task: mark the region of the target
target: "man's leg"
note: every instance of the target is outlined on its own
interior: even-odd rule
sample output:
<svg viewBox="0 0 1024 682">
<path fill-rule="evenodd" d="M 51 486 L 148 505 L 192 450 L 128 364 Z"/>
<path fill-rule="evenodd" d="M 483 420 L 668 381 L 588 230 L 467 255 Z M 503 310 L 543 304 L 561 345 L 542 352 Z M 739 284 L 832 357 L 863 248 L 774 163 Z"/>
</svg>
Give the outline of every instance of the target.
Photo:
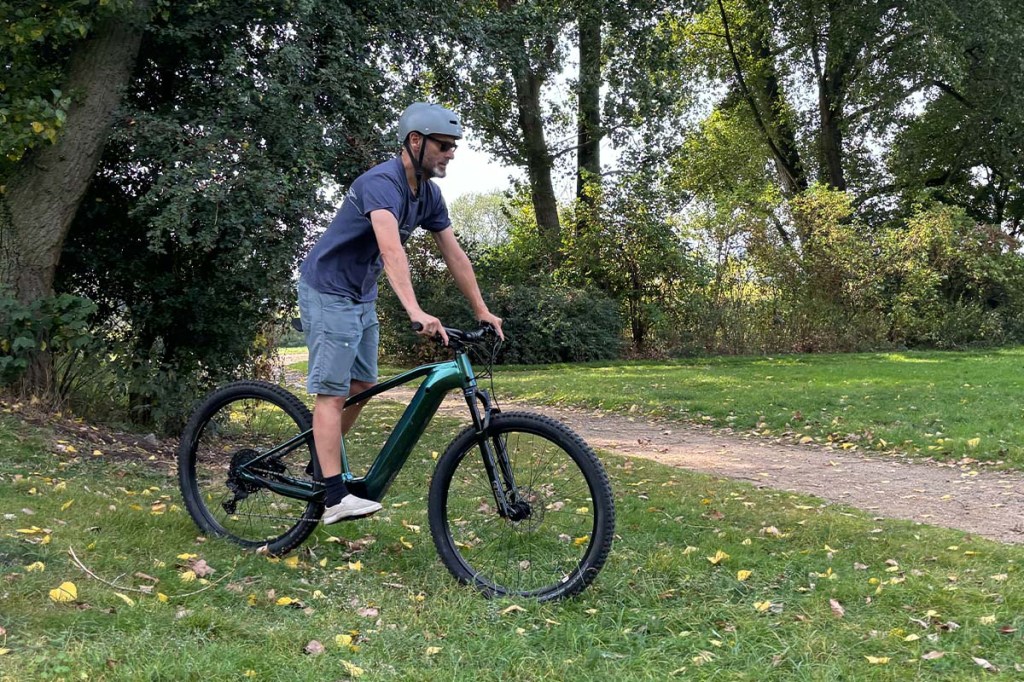
<svg viewBox="0 0 1024 682">
<path fill-rule="evenodd" d="M 350 378 L 361 334 L 360 308 L 350 300 L 313 291 L 301 281 L 298 288 L 300 309 L 310 354 L 307 390 L 316 395 L 313 414 L 313 439 L 326 490 L 323 523 L 332 523 L 344 518 L 368 514 L 380 509 L 381 505 L 375 501 L 361 499 L 349 493 L 341 471 L 341 439 L 345 397 L 350 391 Z"/>
<path fill-rule="evenodd" d="M 341 475 L 341 436 L 342 432 L 344 397 L 318 394 L 315 399 L 313 414 L 313 436 L 319 463 L 323 477 L 326 478 Z"/>
<path fill-rule="evenodd" d="M 364 401 L 347 408 L 343 411 L 340 422 L 340 433 L 346 436 L 354 425 L 367 401 Z M 352 379 L 350 383 L 350 395 L 355 395 L 373 387 L 376 383 Z"/>
</svg>

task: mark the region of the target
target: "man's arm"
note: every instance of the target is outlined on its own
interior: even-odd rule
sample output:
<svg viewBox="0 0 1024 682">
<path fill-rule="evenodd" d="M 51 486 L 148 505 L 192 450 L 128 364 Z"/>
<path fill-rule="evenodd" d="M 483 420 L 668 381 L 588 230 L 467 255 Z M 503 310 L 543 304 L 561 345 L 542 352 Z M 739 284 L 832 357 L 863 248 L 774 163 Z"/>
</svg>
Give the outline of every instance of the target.
<svg viewBox="0 0 1024 682">
<path fill-rule="evenodd" d="M 500 337 L 504 339 L 501 325 L 502 319 L 492 314 L 484 302 L 470 260 L 454 236 L 453 231 L 450 227 L 439 232 L 432 232 L 433 237 L 446 264 L 460 290 L 468 301 L 477 320 L 493 325 Z"/>
<path fill-rule="evenodd" d="M 418 304 L 412 285 L 407 256 L 401 243 L 397 219 L 389 210 L 380 209 L 370 212 L 370 219 L 383 260 L 385 272 L 392 288 L 410 317 L 410 322 L 422 325 L 418 333 L 431 336 L 439 334 L 446 345 L 448 338 L 439 319 L 424 312 Z"/>
</svg>

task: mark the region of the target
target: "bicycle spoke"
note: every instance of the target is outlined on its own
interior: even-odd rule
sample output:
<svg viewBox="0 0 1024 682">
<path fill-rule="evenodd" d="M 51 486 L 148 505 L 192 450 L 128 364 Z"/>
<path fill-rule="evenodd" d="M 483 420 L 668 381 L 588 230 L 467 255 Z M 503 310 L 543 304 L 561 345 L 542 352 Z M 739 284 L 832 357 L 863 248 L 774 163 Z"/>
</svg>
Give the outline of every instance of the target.
<svg viewBox="0 0 1024 682">
<path fill-rule="evenodd" d="M 257 547 L 264 545 L 286 551 L 306 537 L 318 519 L 319 506 L 307 500 L 298 500 L 279 495 L 258 482 L 245 479 L 240 472 L 244 466 L 263 479 L 302 484 L 311 478 L 305 471 L 311 455 L 308 443 L 301 441 L 268 457 L 261 456 L 292 440 L 309 428 L 308 410 L 290 394 L 278 387 L 258 382 L 245 382 L 227 387 L 211 397 L 190 422 L 184 442 L 189 448 L 179 453 L 183 491 L 190 512 L 199 524 L 210 532 L 227 536 L 245 545 Z"/>
<path fill-rule="evenodd" d="M 561 446 L 539 433 L 511 431 L 500 436 L 496 454 L 504 450 L 516 484 L 516 491 L 509 491 L 514 518 L 503 518 L 498 514 L 489 482 L 475 447 L 466 452 L 457 465 L 450 482 L 446 502 L 451 538 L 468 572 L 476 581 L 491 589 L 524 594 L 541 593 L 552 590 L 579 573 L 592 544 L 596 520 L 590 484 L 579 466 Z M 515 519 L 517 500 L 521 517 Z"/>
</svg>

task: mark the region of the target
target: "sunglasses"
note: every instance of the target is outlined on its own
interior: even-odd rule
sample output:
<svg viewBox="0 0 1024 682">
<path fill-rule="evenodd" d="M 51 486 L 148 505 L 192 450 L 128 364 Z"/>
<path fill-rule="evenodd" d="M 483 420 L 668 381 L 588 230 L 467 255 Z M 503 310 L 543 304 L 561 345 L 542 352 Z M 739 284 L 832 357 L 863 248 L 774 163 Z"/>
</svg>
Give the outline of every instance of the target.
<svg viewBox="0 0 1024 682">
<path fill-rule="evenodd" d="M 453 142 L 443 141 L 432 136 L 428 135 L 427 138 L 437 144 L 440 152 L 442 153 L 446 153 L 450 151 L 455 150 L 458 148 L 457 144 Z"/>
</svg>

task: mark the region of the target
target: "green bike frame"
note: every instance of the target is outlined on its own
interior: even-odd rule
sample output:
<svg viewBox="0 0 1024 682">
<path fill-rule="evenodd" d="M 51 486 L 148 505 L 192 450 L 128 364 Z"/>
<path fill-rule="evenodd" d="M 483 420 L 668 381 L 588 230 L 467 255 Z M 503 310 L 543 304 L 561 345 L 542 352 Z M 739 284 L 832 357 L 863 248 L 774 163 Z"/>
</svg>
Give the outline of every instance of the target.
<svg viewBox="0 0 1024 682">
<path fill-rule="evenodd" d="M 474 372 L 466 353 L 458 353 L 453 360 L 420 366 L 346 399 L 346 407 L 358 404 L 398 386 L 425 377 L 403 414 L 364 477 L 354 477 L 349 470 L 345 450 L 342 444 L 343 470 L 350 492 L 357 496 L 378 501 L 382 499 L 449 391 L 461 388 L 469 406 L 477 432 L 483 435 L 491 412 L 490 402 L 486 394 L 478 391 Z M 312 443 L 312 431 L 308 430 L 262 454 L 238 469 L 238 475 L 244 481 L 260 485 L 286 497 L 322 502 L 325 492 L 323 483 L 281 476 L 271 478 L 261 475 L 258 465 L 266 460 L 279 459 L 295 449 Z M 485 408 L 485 416 L 481 417 L 477 404 L 481 398 Z M 314 456 L 314 466 L 319 479 L 319 464 Z"/>
</svg>

